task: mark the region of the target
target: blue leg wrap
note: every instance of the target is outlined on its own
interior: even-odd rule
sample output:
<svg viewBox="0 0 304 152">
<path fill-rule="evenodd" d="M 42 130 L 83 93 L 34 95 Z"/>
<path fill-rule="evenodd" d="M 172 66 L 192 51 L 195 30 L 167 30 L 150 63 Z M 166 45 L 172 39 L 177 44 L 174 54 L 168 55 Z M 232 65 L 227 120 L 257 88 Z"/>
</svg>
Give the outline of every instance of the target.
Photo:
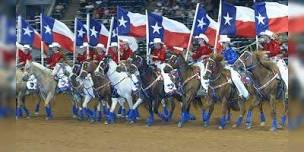
<svg viewBox="0 0 304 152">
<path fill-rule="evenodd" d="M 22 117 L 22 109 L 20 108 L 16 108 L 16 117 L 18 118 Z"/>
<path fill-rule="evenodd" d="M 223 128 L 225 128 L 226 122 L 226 115 L 223 115 L 220 120 L 220 126 Z"/>
<path fill-rule="evenodd" d="M 52 107 L 49 106 L 45 107 L 46 115 L 47 113 L 47 118 L 50 119 L 54 116 L 52 116 L 51 108 Z"/>
<path fill-rule="evenodd" d="M 277 125 L 277 119 L 275 117 L 272 121 L 272 129 L 277 129 L 278 128 Z"/>
<path fill-rule="evenodd" d="M 136 119 L 140 117 L 140 115 L 137 107 L 135 110 L 135 113 Z"/>
<path fill-rule="evenodd" d="M 283 127 L 287 126 L 286 125 L 287 116 L 285 115 L 284 114 L 281 118 L 281 122 Z"/>
<path fill-rule="evenodd" d="M 107 106 L 104 105 L 103 108 L 103 113 L 104 115 L 108 115 L 109 113 L 109 108 L 108 110 Z"/>
<path fill-rule="evenodd" d="M 134 109 L 130 109 L 128 113 L 128 120 L 131 121 L 136 121 L 136 111 Z"/>
<path fill-rule="evenodd" d="M 101 122 L 102 116 L 102 112 L 101 111 L 97 111 L 97 118 L 96 118 L 98 122 Z"/>
<path fill-rule="evenodd" d="M 266 118 L 264 112 L 260 112 L 260 122 L 266 122 Z"/>
<path fill-rule="evenodd" d="M 248 111 L 247 113 L 246 120 L 246 124 L 251 127 L 252 119 L 252 111 Z"/>
<path fill-rule="evenodd" d="M 181 122 L 184 123 L 190 120 L 190 116 L 188 112 L 182 112 L 181 117 Z"/>
<path fill-rule="evenodd" d="M 231 113 L 229 111 L 226 116 L 226 122 L 230 122 L 231 120 Z"/>
<path fill-rule="evenodd" d="M 84 110 L 82 109 L 78 111 L 78 115 L 80 120 L 83 120 L 84 118 Z"/>
<path fill-rule="evenodd" d="M 127 115 L 126 109 L 124 107 L 121 111 L 122 118 L 123 116 L 125 118 Z"/>
<path fill-rule="evenodd" d="M 115 113 L 111 112 L 110 111 L 108 116 L 107 114 L 107 122 L 110 124 L 114 123 L 115 119 Z"/>
<path fill-rule="evenodd" d="M 153 112 L 151 112 L 147 120 L 146 119 L 146 123 L 149 127 L 150 126 L 153 124 L 154 120 L 154 116 Z"/>
<path fill-rule="evenodd" d="M 78 116 L 78 109 L 74 104 L 72 108 L 72 113 L 74 116 Z"/>
<path fill-rule="evenodd" d="M 239 116 L 236 122 L 237 127 L 241 126 L 243 119 L 243 117 Z"/>
</svg>

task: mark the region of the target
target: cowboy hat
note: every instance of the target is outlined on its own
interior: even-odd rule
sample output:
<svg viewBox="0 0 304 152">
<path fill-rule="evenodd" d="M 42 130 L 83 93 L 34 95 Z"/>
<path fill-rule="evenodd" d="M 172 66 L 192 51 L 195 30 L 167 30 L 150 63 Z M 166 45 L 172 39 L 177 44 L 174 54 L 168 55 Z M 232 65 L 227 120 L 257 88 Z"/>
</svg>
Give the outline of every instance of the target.
<svg viewBox="0 0 304 152">
<path fill-rule="evenodd" d="M 61 46 L 59 43 L 55 42 L 54 42 L 50 45 L 48 46 L 51 48 L 56 47 L 60 48 Z"/>
<path fill-rule="evenodd" d="M 85 48 L 89 46 L 90 45 L 86 42 L 84 42 L 82 46 L 79 47 L 81 48 Z"/>
<path fill-rule="evenodd" d="M 118 43 L 116 42 L 112 42 L 110 46 L 111 47 L 118 47 Z"/>
<path fill-rule="evenodd" d="M 105 46 L 103 44 L 99 43 L 96 45 L 96 48 L 105 48 Z"/>
<path fill-rule="evenodd" d="M 203 39 L 207 44 L 209 42 L 209 38 L 204 34 L 199 34 L 199 35 L 194 37 L 197 39 L 201 39 L 199 38 Z"/>
<path fill-rule="evenodd" d="M 31 46 L 27 44 L 25 45 L 23 45 L 23 49 L 26 50 L 30 50 L 31 48 Z"/>
<path fill-rule="evenodd" d="M 226 43 L 224 42 L 228 43 L 232 40 L 226 35 L 221 35 L 220 38 L 219 42 L 222 43 Z"/>
<path fill-rule="evenodd" d="M 265 31 L 260 33 L 261 36 L 267 36 L 271 38 L 274 38 L 274 33 L 268 30 Z"/>
<path fill-rule="evenodd" d="M 160 38 L 154 38 L 152 43 L 151 41 L 151 44 L 156 44 L 157 43 L 164 44 Z"/>
</svg>

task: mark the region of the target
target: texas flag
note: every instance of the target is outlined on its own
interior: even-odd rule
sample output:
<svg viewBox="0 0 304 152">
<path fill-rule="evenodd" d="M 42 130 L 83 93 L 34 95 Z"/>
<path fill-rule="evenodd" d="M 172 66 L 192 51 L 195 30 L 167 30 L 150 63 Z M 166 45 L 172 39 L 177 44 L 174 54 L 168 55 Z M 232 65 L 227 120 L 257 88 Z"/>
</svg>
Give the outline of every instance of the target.
<svg viewBox="0 0 304 152">
<path fill-rule="evenodd" d="M 168 18 L 157 15 L 156 14 L 148 13 L 148 18 L 149 38 L 149 42 L 153 42 L 154 37 L 155 38 L 159 38 L 163 41 L 166 46 L 171 47 L 176 47 L 187 48 L 187 46 L 189 39 L 190 35 L 190 31 L 185 25 L 181 23 Z"/>
<path fill-rule="evenodd" d="M 31 26 L 27 21 L 20 17 L 18 17 L 18 19 L 19 29 L 20 33 L 18 33 L 19 35 L 19 43 L 24 45 L 25 44 L 31 45 L 33 48 L 40 49 L 41 47 L 41 37 L 39 33 L 34 29 Z M 45 46 L 44 44 L 44 48 L 47 48 L 46 44 Z M 46 53 L 47 51 L 47 49 L 43 49 L 45 50 Z"/>
<path fill-rule="evenodd" d="M 221 35 L 238 36 L 252 38 L 256 36 L 255 25 L 254 10 L 250 8 L 241 6 L 235 6 L 224 1 L 222 4 L 221 16 L 220 33 Z"/>
<path fill-rule="evenodd" d="M 289 31 L 287 32 L 294 33 L 303 33 L 304 31 L 304 5 L 299 3 L 289 2 L 288 5 L 288 23 L 288 27 Z"/>
<path fill-rule="evenodd" d="M 275 33 L 281 33 L 288 32 L 288 6 L 275 2 L 259 2 L 254 4 L 256 5 L 254 6 L 255 10 L 256 30 L 258 36 L 261 32 L 263 32 L 267 30 L 271 31 Z"/>
<path fill-rule="evenodd" d="M 199 6 L 196 13 L 196 18 L 194 19 L 193 36 L 200 36 L 198 35 L 202 33 L 204 34 L 208 37 L 210 46 L 214 46 L 215 45 L 216 31 L 218 28 L 218 23 L 216 22 L 211 18 L 207 15 L 205 9 L 202 7 L 204 6 L 199 5 Z"/>
<path fill-rule="evenodd" d="M 110 35 L 111 39 L 110 37 L 110 44 L 113 42 L 118 42 L 118 36 L 117 32 L 118 30 L 118 26 L 117 19 L 114 17 L 112 20 L 112 24 L 111 22 L 112 26 L 110 27 L 112 27 Z"/>
<path fill-rule="evenodd" d="M 68 27 L 63 23 L 53 18 L 42 15 L 42 32 L 41 30 L 42 36 L 42 40 L 47 43 L 50 44 L 53 42 L 56 42 L 60 44 L 62 48 L 63 48 L 71 52 L 73 52 L 73 43 L 74 35 Z"/>
<path fill-rule="evenodd" d="M 84 42 L 88 41 L 86 40 L 87 38 L 87 32 L 86 28 L 83 23 L 82 21 L 77 18 L 76 17 L 75 22 L 76 26 L 75 24 L 76 29 L 75 34 L 76 34 L 75 39 L 76 37 L 76 46 L 82 46 Z"/>
<path fill-rule="evenodd" d="M 89 43 L 91 46 L 95 46 L 99 43 L 101 43 L 105 46 L 107 46 L 108 37 L 107 37 L 109 32 L 105 26 L 99 22 L 93 19 L 90 19 L 89 31 L 88 35 L 89 33 Z"/>
<path fill-rule="evenodd" d="M 118 27 L 118 31 L 119 35 L 130 36 L 136 37 L 139 38 L 144 38 L 146 34 L 146 16 L 138 13 L 133 13 L 125 10 L 120 7 L 117 7 L 117 19 L 119 24 Z"/>
</svg>

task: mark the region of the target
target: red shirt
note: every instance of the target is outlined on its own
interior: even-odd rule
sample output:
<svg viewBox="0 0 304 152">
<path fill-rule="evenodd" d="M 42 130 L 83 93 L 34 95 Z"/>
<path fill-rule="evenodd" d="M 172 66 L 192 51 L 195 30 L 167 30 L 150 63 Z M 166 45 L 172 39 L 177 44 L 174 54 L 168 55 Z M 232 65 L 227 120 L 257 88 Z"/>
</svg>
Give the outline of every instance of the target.
<svg viewBox="0 0 304 152">
<path fill-rule="evenodd" d="M 264 43 L 263 46 L 265 50 L 271 52 L 269 53 L 271 58 L 272 57 L 273 57 L 279 54 L 280 54 L 280 45 L 279 41 L 275 40 L 272 40 L 268 43 Z"/>
<path fill-rule="evenodd" d="M 25 64 L 27 60 L 32 61 L 32 56 L 30 52 L 27 53 L 27 54 L 21 50 L 18 50 L 18 55 L 19 61 L 21 65 L 25 65 Z"/>
<path fill-rule="evenodd" d="M 64 55 L 60 52 L 58 52 L 53 54 L 49 57 L 48 62 L 48 64 L 50 68 L 53 68 L 62 58 L 63 60 Z"/>
<path fill-rule="evenodd" d="M 207 46 L 200 46 L 192 56 L 193 59 L 196 60 L 200 59 L 202 56 L 211 54 L 212 52 L 212 50 Z"/>
<path fill-rule="evenodd" d="M 112 57 L 113 61 L 116 61 L 114 62 L 118 63 L 118 57 L 117 53 L 116 53 L 111 49 L 113 48 L 109 48 L 108 53 L 108 55 Z"/>
<path fill-rule="evenodd" d="M 96 54 L 93 59 L 99 62 L 100 62 L 104 59 L 105 55 L 105 53 L 100 53 L 102 54 L 97 53 Z"/>
<path fill-rule="evenodd" d="M 158 61 L 165 62 L 166 58 L 166 49 L 163 47 L 159 49 L 154 49 L 152 55 L 155 56 L 157 57 L 153 57 L 153 61 Z"/>
<path fill-rule="evenodd" d="M 78 54 L 76 59 L 78 59 L 76 60 L 80 63 L 82 63 L 86 60 L 86 56 L 82 54 Z"/>
<path fill-rule="evenodd" d="M 121 51 L 121 55 L 120 59 L 122 60 L 126 60 L 132 56 L 133 55 L 133 51 L 129 48 L 127 49 L 122 49 Z"/>
</svg>

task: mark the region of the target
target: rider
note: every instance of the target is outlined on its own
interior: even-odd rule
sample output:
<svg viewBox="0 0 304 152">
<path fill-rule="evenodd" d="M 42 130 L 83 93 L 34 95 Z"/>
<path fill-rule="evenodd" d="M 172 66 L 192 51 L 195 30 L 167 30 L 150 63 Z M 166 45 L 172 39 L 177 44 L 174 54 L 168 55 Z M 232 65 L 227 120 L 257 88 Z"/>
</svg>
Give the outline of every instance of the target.
<svg viewBox="0 0 304 152">
<path fill-rule="evenodd" d="M 231 77 L 232 81 L 235 85 L 239 93 L 239 96 L 243 98 L 244 99 L 248 99 L 249 95 L 248 91 L 245 86 L 241 80 L 241 77 L 239 73 L 234 69 L 233 70 L 233 66 L 232 66 L 238 58 L 239 56 L 237 52 L 232 48 L 230 46 L 230 37 L 229 39 L 226 35 L 222 35 L 220 39 L 219 44 L 220 42 L 223 48 L 222 53 L 222 54 L 225 60 L 228 64 L 225 68 L 230 70 L 231 74 Z"/>
<path fill-rule="evenodd" d="M 108 56 L 111 56 L 112 60 L 116 62 L 117 64 L 118 62 L 118 43 L 116 42 L 112 42 L 108 51 Z"/>
<path fill-rule="evenodd" d="M 176 91 L 176 87 L 174 83 L 172 81 L 168 73 L 165 73 L 164 68 L 168 65 L 165 63 L 166 57 L 166 48 L 160 38 L 154 38 L 152 44 L 154 44 L 154 48 L 152 50 L 152 58 L 154 62 L 154 63 L 159 70 L 160 68 L 160 72 L 163 78 L 164 82 L 164 91 L 167 93 L 171 93 L 175 91 Z"/>
<path fill-rule="evenodd" d="M 83 52 L 81 53 L 83 54 L 79 53 L 78 53 L 76 58 L 78 62 L 82 64 L 86 59 L 86 54 L 85 56 L 88 45 L 87 41 L 86 43 L 85 41 L 81 47 L 80 45 L 80 50 L 81 48 Z"/>
<path fill-rule="evenodd" d="M 52 77 L 53 75 L 54 79 L 58 81 L 57 86 L 59 90 L 57 91 L 62 92 L 71 89 L 71 86 L 69 82 L 69 74 L 72 73 L 72 68 L 66 65 L 64 61 L 64 58 L 61 58 L 60 60 L 55 66 L 52 72 Z"/>
<path fill-rule="evenodd" d="M 203 34 L 198 34 L 200 35 L 195 37 L 197 40 L 199 44 L 199 48 L 197 48 L 193 55 L 192 53 L 192 58 L 195 62 L 195 64 L 194 65 L 199 67 L 200 69 L 200 73 L 201 85 L 206 92 L 208 89 L 208 80 L 206 80 L 203 78 L 205 74 L 206 71 L 205 70 L 204 60 L 209 57 L 212 53 L 212 51 L 209 45 L 208 44 L 209 40 L 207 36 Z"/>
<path fill-rule="evenodd" d="M 19 64 L 20 65 L 24 66 L 25 65 L 27 61 L 32 61 L 32 57 L 31 52 L 32 48 L 28 45 L 24 45 L 22 49 L 23 50 L 18 50 Z M 28 78 L 26 83 L 27 89 L 32 90 L 36 90 L 37 88 L 37 80 L 36 78 L 33 74 L 28 77 L 30 78 Z"/>
<path fill-rule="evenodd" d="M 282 57 L 280 43 L 279 41 L 275 39 L 275 37 L 274 33 L 268 30 L 264 31 L 266 32 L 261 32 L 260 42 L 262 42 L 262 48 L 268 53 L 270 57 L 277 65 L 278 66 L 281 77 L 285 84 L 288 90 L 288 68 L 285 62 L 281 57 Z"/>
<path fill-rule="evenodd" d="M 129 43 L 128 39 L 124 39 L 121 44 L 122 44 L 120 48 L 120 59 L 123 60 L 127 60 L 133 55 L 133 51 L 131 49 L 129 45 Z"/>
<path fill-rule="evenodd" d="M 47 61 L 48 61 L 47 63 L 49 68 L 53 69 L 58 62 L 62 59 L 64 58 L 64 54 L 62 53 L 60 44 L 56 42 L 54 42 L 50 45 L 48 46 L 53 50 L 53 54 L 49 57 Z"/>
<path fill-rule="evenodd" d="M 93 57 L 93 61 L 97 62 L 97 63 L 101 62 L 104 58 L 105 57 L 106 49 L 104 45 L 100 43 L 98 43 L 96 47 L 96 53 Z"/>
</svg>

